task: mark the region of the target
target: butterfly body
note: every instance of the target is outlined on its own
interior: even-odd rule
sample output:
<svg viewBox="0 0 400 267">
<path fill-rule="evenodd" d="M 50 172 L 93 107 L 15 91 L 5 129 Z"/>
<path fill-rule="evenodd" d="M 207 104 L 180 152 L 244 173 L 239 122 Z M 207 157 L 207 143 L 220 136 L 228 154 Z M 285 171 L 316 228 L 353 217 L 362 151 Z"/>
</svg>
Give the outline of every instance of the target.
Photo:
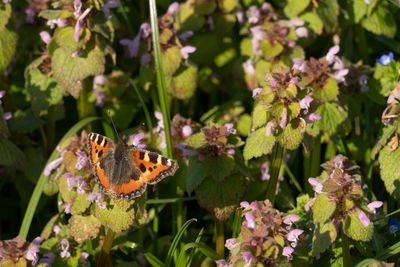
<svg viewBox="0 0 400 267">
<path fill-rule="evenodd" d="M 121 141 L 114 143 L 111 139 L 95 133 L 90 133 L 88 137 L 88 145 L 90 153 L 90 159 L 95 168 L 95 172 L 98 184 L 103 191 L 117 198 L 124 198 L 131 199 L 139 196 L 145 191 L 147 184 L 156 184 L 167 176 L 174 175 L 178 167 L 176 162 L 157 153 L 138 148 L 134 146 L 129 146 Z"/>
</svg>

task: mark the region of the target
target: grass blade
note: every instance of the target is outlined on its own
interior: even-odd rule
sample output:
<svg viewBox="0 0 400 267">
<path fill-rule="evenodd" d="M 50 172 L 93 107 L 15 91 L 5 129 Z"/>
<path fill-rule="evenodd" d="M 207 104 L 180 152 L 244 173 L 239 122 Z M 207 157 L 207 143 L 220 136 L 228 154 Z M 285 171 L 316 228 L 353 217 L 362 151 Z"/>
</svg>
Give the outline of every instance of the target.
<svg viewBox="0 0 400 267">
<path fill-rule="evenodd" d="M 146 202 L 146 204 L 162 204 L 173 203 L 189 201 L 197 199 L 194 197 L 183 197 L 181 198 L 176 198 L 158 199 L 148 199 Z"/>
<path fill-rule="evenodd" d="M 19 236 L 26 239 L 28 234 L 31 223 L 43 190 L 45 184 L 48 178 L 43 172 L 42 173 L 35 187 L 30 200 L 23 219 L 19 233 Z M 67 138 L 71 136 L 83 128 L 87 124 L 96 120 L 101 119 L 98 117 L 89 117 L 80 121 L 73 126 L 63 137 L 58 144 L 60 144 Z M 54 150 L 46 164 L 46 166 L 51 162 L 58 158 L 60 155 L 60 151 Z"/>
<path fill-rule="evenodd" d="M 188 227 L 193 221 L 197 221 L 197 219 L 193 218 L 185 222 L 176 235 L 172 243 L 168 252 L 164 267 L 169 267 L 171 263 L 173 256 L 178 245 L 185 231 Z"/>
<path fill-rule="evenodd" d="M 400 242 L 398 242 L 393 245 L 385 249 L 378 254 L 376 258 L 379 260 L 385 260 L 399 253 L 400 253 Z"/>
<path fill-rule="evenodd" d="M 149 252 L 145 253 L 144 254 L 144 255 L 146 259 L 151 265 L 151 266 L 156 267 L 162 267 L 163 265 L 162 261 L 159 260 L 156 256 Z"/>
<path fill-rule="evenodd" d="M 165 77 L 162 66 L 162 58 L 159 38 L 158 21 L 156 6 L 155 0 L 150 0 L 150 12 L 153 43 L 153 47 L 155 63 L 156 70 L 157 76 L 158 94 L 161 110 L 163 115 L 165 135 L 167 147 L 167 151 L 168 157 L 172 158 L 172 146 L 170 128 L 170 118 L 168 105 L 167 100 L 167 92 L 166 88 Z"/>
</svg>

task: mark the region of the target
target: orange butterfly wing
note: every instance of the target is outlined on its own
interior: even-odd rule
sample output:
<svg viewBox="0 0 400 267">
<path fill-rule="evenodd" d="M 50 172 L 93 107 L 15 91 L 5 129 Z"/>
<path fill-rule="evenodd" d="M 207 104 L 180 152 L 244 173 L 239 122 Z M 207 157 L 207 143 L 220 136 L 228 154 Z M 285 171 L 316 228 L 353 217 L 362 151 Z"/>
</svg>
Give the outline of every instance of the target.
<svg viewBox="0 0 400 267">
<path fill-rule="evenodd" d="M 134 148 L 131 153 L 133 162 L 140 174 L 142 180 L 146 183 L 151 184 L 155 184 L 157 183 L 167 176 L 171 176 L 175 174 L 175 173 L 178 168 L 178 164 L 173 160 L 167 158 L 157 153 L 145 150 Z"/>
<path fill-rule="evenodd" d="M 106 153 L 112 143 L 112 141 L 108 138 L 98 134 L 94 133 L 90 133 L 88 136 L 88 140 L 90 155 L 91 162 L 95 164 L 99 162 L 101 157 Z"/>
</svg>

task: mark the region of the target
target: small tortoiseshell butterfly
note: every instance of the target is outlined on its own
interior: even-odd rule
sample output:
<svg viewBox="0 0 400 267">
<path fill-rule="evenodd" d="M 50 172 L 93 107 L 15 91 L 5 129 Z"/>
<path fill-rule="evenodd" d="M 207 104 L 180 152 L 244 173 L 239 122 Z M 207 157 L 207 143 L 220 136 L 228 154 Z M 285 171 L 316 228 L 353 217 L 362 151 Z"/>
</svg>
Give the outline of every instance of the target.
<svg viewBox="0 0 400 267">
<path fill-rule="evenodd" d="M 173 176 L 178 168 L 178 164 L 173 160 L 167 158 L 157 153 L 138 148 L 133 145 L 129 146 L 124 142 L 120 140 L 115 144 L 111 139 L 96 133 L 90 133 L 88 136 L 88 145 L 90 153 L 90 159 L 95 168 L 95 172 L 98 184 L 104 192 L 112 195 L 113 197 L 130 199 L 138 197 L 145 191 L 147 184 L 156 184 L 167 176 Z"/>
</svg>

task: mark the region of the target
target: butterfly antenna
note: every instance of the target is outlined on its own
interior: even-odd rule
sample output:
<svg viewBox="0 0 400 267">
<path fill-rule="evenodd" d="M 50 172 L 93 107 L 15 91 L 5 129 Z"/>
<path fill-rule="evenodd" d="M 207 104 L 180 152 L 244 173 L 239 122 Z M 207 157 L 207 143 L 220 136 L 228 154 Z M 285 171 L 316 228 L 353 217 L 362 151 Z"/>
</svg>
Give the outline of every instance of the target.
<svg viewBox="0 0 400 267">
<path fill-rule="evenodd" d="M 113 120 L 112 117 L 111 112 L 110 114 L 110 110 L 108 110 L 108 114 L 110 118 L 113 128 L 118 139 L 119 140 L 121 140 L 118 133 Z"/>
</svg>

